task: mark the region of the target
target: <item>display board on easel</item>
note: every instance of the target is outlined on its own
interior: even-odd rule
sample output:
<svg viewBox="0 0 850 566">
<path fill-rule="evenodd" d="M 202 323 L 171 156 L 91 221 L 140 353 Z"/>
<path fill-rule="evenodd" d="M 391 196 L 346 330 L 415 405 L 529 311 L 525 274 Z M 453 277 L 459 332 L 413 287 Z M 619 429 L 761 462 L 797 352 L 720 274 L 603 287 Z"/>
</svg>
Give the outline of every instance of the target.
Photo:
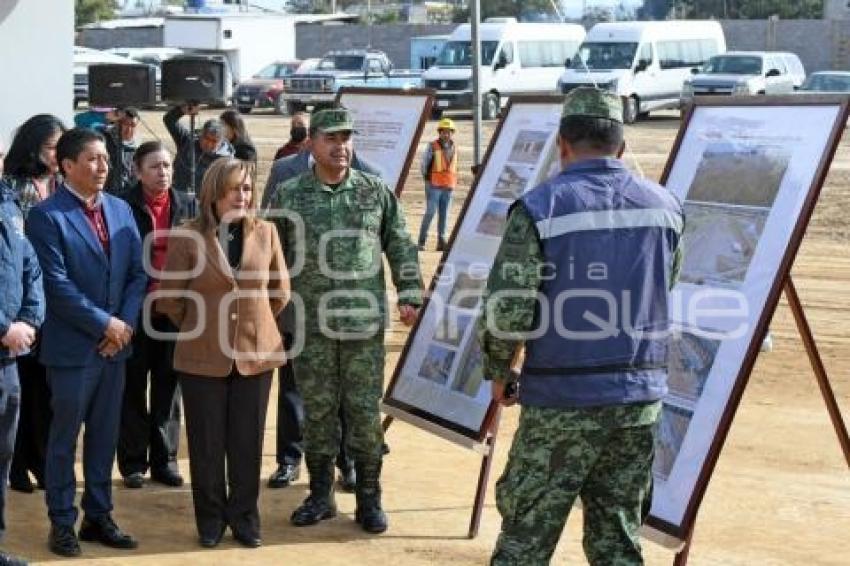
<svg viewBox="0 0 850 566">
<path fill-rule="evenodd" d="M 357 133 L 355 140 L 355 151 L 379 171 L 382 178 L 397 196 L 401 194 L 420 139 L 432 107 L 435 93 L 434 89 L 376 89 L 357 87 L 343 87 L 338 94 L 336 100 L 352 112 Z"/>
<path fill-rule="evenodd" d="M 475 334 L 475 325 L 480 314 L 481 296 L 502 237 L 509 207 L 516 198 L 548 176 L 562 102 L 559 97 L 514 98 L 492 139 L 476 182 L 456 223 L 450 246 L 432 282 L 428 301 L 424 306 L 418 323 L 410 335 L 384 399 L 384 410 L 388 414 L 430 430 L 450 440 L 471 448 L 479 448 L 485 440 L 494 410 L 488 384 L 483 380 L 480 349 Z"/>
<path fill-rule="evenodd" d="M 420 318 L 410 334 L 383 400 L 382 409 L 388 416 L 385 426 L 395 417 L 483 455 L 468 533 L 469 538 L 476 536 L 482 512 L 499 418 L 499 407 L 491 400 L 489 384 L 483 380 L 480 348 L 475 335 L 475 325 L 480 314 L 482 293 L 506 224 L 508 208 L 517 197 L 553 173 L 556 134 L 563 98 L 556 96 L 512 98 L 490 142 L 479 173 L 455 225 L 449 246 L 435 275 Z"/>
<path fill-rule="evenodd" d="M 699 507 L 783 288 L 793 293 L 790 271 L 848 117 L 848 100 L 844 97 L 796 97 L 698 99 L 683 123 L 661 181 L 684 202 L 686 225 L 683 240 L 685 255 L 680 280 L 674 290 L 674 334 L 670 349 L 669 394 L 665 399 L 656 448 L 654 499 L 647 525 L 675 547 L 690 539 Z M 797 319 L 810 356 L 815 345 Z M 846 443 L 846 427 L 835 425 L 843 447 Z M 798 301 L 791 301 L 796 317 L 803 314 Z M 684 563 L 686 553 L 676 560 Z"/>
</svg>

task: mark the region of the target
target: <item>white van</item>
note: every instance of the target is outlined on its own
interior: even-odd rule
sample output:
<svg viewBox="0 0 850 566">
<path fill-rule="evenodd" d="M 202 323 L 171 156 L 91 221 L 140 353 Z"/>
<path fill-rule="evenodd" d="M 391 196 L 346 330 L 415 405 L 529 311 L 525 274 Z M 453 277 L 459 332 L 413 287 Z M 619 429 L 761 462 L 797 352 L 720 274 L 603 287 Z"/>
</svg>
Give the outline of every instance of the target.
<svg viewBox="0 0 850 566">
<path fill-rule="evenodd" d="M 727 50 L 722 28 L 717 21 L 670 21 L 599 23 L 590 30 L 576 57 L 572 60 L 558 82 L 558 88 L 563 94 L 579 86 L 595 85 L 613 91 L 624 99 L 624 122 L 630 123 L 654 110 L 679 107 L 681 90 L 686 79 L 691 76 L 691 70 L 699 67 L 711 57 Z"/>
<path fill-rule="evenodd" d="M 584 27 L 575 24 L 519 23 L 513 18 L 493 18 L 480 25 L 481 57 L 482 66 L 480 76 L 482 97 L 480 102 L 482 119 L 494 119 L 510 95 L 554 93 L 554 85 L 565 61 L 573 56 L 585 36 Z M 443 47 L 436 61 L 422 76 L 422 86 L 437 89 L 437 98 L 434 115 L 438 115 L 445 109 L 471 109 L 472 101 L 471 68 L 471 29 L 469 24 L 462 24 L 454 30 Z"/>
</svg>

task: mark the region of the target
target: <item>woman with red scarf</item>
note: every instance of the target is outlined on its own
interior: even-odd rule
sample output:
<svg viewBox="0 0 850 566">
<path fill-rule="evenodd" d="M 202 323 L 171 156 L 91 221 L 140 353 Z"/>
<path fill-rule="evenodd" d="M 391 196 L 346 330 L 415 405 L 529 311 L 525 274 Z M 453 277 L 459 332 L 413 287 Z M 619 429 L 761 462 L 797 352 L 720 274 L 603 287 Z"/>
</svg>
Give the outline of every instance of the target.
<svg viewBox="0 0 850 566">
<path fill-rule="evenodd" d="M 127 488 L 143 487 L 145 474 L 149 470 L 152 481 L 176 488 L 183 483 L 176 461 L 180 428 L 180 394 L 173 366 L 173 341 L 156 337 L 156 333 L 172 333 L 177 331 L 166 317 L 156 313 L 153 305 L 146 301 L 133 343 L 133 352 L 127 363 L 121 423 L 117 454 L 118 466 Z M 149 276 L 148 294 L 159 287 L 158 273 L 164 268 L 169 230 L 186 218 L 189 208 L 187 196 L 172 189 L 172 155 L 161 142 L 153 141 L 140 144 L 133 157 L 138 182 L 122 196 L 130 205 L 143 242 L 145 266 Z M 148 407 L 148 375 L 150 373 L 150 402 Z"/>
</svg>

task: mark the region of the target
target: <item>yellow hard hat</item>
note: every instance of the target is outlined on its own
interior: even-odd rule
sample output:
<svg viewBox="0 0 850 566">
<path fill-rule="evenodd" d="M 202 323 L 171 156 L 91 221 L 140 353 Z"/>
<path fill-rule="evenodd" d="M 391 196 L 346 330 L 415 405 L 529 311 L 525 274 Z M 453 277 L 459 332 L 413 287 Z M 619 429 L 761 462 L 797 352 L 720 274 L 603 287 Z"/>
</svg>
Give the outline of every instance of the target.
<svg viewBox="0 0 850 566">
<path fill-rule="evenodd" d="M 439 121 L 437 129 L 440 130 L 447 130 L 456 131 L 455 125 L 452 119 L 448 118 L 443 118 Z"/>
</svg>

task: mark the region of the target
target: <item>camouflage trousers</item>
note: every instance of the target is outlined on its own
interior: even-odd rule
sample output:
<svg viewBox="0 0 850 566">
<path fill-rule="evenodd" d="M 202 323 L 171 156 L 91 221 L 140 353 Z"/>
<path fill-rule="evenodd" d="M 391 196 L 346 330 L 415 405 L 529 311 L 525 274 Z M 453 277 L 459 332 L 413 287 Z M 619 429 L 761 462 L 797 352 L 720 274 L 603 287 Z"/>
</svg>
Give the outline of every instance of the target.
<svg viewBox="0 0 850 566">
<path fill-rule="evenodd" d="M 383 434 L 378 404 L 383 392 L 383 379 L 385 355 L 382 331 L 376 337 L 364 340 L 344 341 L 332 340 L 320 335 L 310 334 L 306 337 L 304 349 L 295 361 L 296 385 L 303 399 L 305 409 L 304 438 L 306 455 L 334 458 L 338 453 L 340 428 L 339 411 L 341 406 L 347 425 L 347 436 L 344 440 L 352 460 L 364 462 L 380 460 L 382 456 Z"/>
<path fill-rule="evenodd" d="M 490 564 L 531 566 L 548 564 L 557 545 L 569 513 L 577 497 L 581 499 L 584 516 L 583 550 L 591 565 L 627 566 L 643 564 L 638 531 L 649 510 L 651 498 L 655 427 L 660 411 L 660 402 L 649 404 L 578 409 L 523 407 L 505 471 L 496 486 L 496 502 L 504 523 Z"/>
</svg>

